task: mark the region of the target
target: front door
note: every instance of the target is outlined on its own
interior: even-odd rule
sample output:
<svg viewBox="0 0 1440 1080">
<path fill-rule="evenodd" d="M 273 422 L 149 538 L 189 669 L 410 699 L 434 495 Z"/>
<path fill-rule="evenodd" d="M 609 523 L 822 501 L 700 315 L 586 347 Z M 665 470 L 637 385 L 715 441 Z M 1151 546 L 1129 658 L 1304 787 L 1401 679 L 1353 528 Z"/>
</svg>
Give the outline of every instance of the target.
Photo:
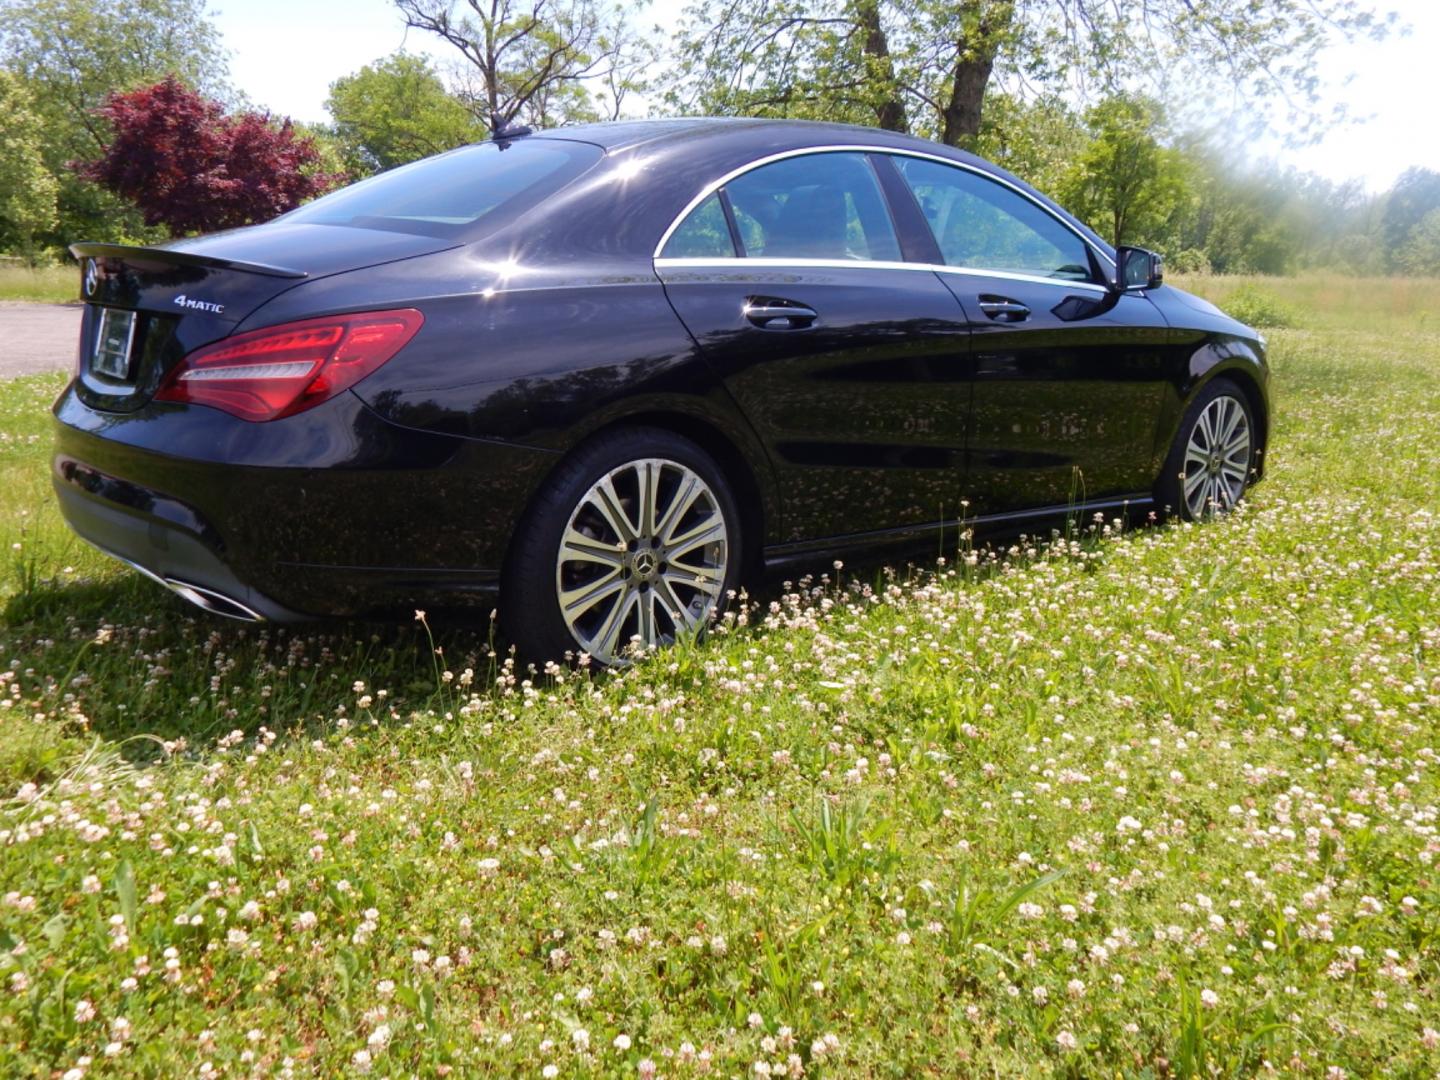
<svg viewBox="0 0 1440 1080">
<path fill-rule="evenodd" d="M 766 443 L 781 487 L 784 519 L 768 542 L 787 543 L 934 523 L 960 516 L 971 385 L 967 368 L 968 320 L 945 285 L 922 265 L 908 266 L 874 166 L 867 153 L 831 150 L 784 158 L 743 173 L 700 204 L 672 233 L 655 263 L 672 305 Z"/>
<path fill-rule="evenodd" d="M 1136 293 L 1116 294 L 1100 281 L 1097 257 L 1078 233 L 1031 197 L 984 174 L 930 159 L 895 155 L 891 160 L 905 180 L 934 235 L 944 266 L 939 275 L 964 309 L 973 333 L 973 396 L 966 489 L 978 516 L 1148 493 L 1155 481 L 1154 439 L 1173 365 L 1177 360 L 1164 318 L 1148 299 Z"/>
</svg>

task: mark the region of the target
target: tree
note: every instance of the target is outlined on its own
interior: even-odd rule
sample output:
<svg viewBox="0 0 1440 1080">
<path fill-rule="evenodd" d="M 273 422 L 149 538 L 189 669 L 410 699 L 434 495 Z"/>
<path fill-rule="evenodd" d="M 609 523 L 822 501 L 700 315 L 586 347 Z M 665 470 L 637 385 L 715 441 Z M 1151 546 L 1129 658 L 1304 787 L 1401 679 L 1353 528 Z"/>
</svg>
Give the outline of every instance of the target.
<svg viewBox="0 0 1440 1080">
<path fill-rule="evenodd" d="M 149 85 L 173 73 L 189 84 L 212 93 L 223 92 L 226 61 L 215 30 L 205 14 L 205 0 L 0 0 L 0 64 L 17 75 L 32 97 L 46 167 L 58 180 L 59 225 L 46 239 L 58 244 L 89 235 L 127 233 L 140 228 L 139 218 L 67 167 L 70 162 L 94 158 L 110 140 L 108 125 L 96 112 L 111 94 Z"/>
<path fill-rule="evenodd" d="M 55 226 L 57 185 L 54 177 L 45 166 L 39 134 L 39 123 L 32 109 L 29 95 L 19 78 L 0 68 L 0 250 L 15 250 L 33 260 L 36 252 L 36 235 Z"/>
<path fill-rule="evenodd" d="M 1074 212 L 1117 246 L 1127 243 L 1160 243 L 1167 220 L 1188 195 L 1183 158 L 1159 142 L 1164 132 L 1164 116 L 1157 102 L 1141 96 L 1117 95 L 1094 105 L 1085 116 L 1092 141 L 1075 158 L 1061 190 L 1061 199 Z"/>
<path fill-rule="evenodd" d="M 1407 273 L 1426 276 L 1440 276 L 1440 207 L 1426 213 L 1410 232 L 1404 245 L 1399 252 L 1396 260 L 1399 267 Z"/>
<path fill-rule="evenodd" d="M 148 225 L 164 225 L 174 237 L 266 221 L 331 187 L 343 178 L 317 171 L 319 156 L 311 140 L 297 137 L 288 119 L 276 123 L 267 113 L 243 112 L 227 117 L 223 105 L 189 89 L 172 76 L 153 86 L 110 97 L 100 112 L 113 127 L 115 135 L 100 158 L 81 167 L 87 177 L 140 208 Z"/>
<path fill-rule="evenodd" d="M 644 71 L 636 65 L 645 47 L 628 25 L 634 13 L 599 0 L 394 0 L 408 26 L 436 34 L 457 49 L 466 63 L 459 93 L 474 115 L 493 132 L 517 122 L 548 123 L 598 118 L 604 111 L 618 115 L 619 103 L 639 82 Z M 596 109 L 594 96 L 608 96 L 614 108 Z"/>
<path fill-rule="evenodd" d="M 334 119 L 336 132 L 357 172 L 367 173 L 409 162 L 483 138 L 486 130 L 460 101 L 449 93 L 428 59 L 397 52 L 331 84 L 327 107 Z"/>
<path fill-rule="evenodd" d="M 900 132 L 910 128 L 905 91 L 890 45 L 894 30 L 881 20 L 888 10 L 884 0 L 698 0 L 688 11 L 689 22 L 678 38 L 679 75 L 668 96 L 673 107 L 686 112 L 823 119 L 866 124 Z"/>
<path fill-rule="evenodd" d="M 1184 87 L 1189 100 L 1212 105 L 1219 95 L 1243 92 L 1249 103 L 1277 100 L 1301 129 L 1321 119 L 1317 82 L 1311 73 L 1316 55 L 1338 36 L 1383 35 L 1392 20 L 1379 18 L 1357 0 L 694 0 L 678 42 L 678 74 L 669 99 L 678 107 L 747 114 L 816 115 L 867 122 L 933 136 L 955 146 L 974 139 L 982 130 L 984 100 L 997 76 L 1013 90 L 1040 87 L 1113 91 L 1147 86 L 1161 92 L 1170 84 Z"/>
<path fill-rule="evenodd" d="M 1082 117 L 1057 96 L 1051 95 L 1030 102 L 1018 95 L 991 91 L 980 132 L 969 144 L 975 152 L 1015 174 L 1040 190 L 1053 196 L 1060 192 L 1076 161 L 1088 146 L 1091 138 Z"/>
<path fill-rule="evenodd" d="M 1382 219 L 1383 239 L 1391 267 L 1403 266 L 1400 256 L 1409 243 L 1415 231 L 1432 211 L 1440 208 L 1440 173 L 1425 168 L 1411 168 L 1401 175 L 1386 197 Z"/>
</svg>

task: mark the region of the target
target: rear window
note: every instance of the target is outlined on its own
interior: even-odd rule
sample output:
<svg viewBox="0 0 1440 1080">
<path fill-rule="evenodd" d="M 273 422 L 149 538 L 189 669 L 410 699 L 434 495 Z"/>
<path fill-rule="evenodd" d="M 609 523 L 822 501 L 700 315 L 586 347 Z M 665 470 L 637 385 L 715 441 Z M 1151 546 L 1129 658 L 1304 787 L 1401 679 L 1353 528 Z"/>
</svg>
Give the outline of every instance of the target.
<svg viewBox="0 0 1440 1080">
<path fill-rule="evenodd" d="M 517 216 L 583 173 L 601 159 L 603 150 L 590 144 L 548 139 L 522 139 L 505 144 L 489 143 L 468 146 L 382 173 L 335 192 L 283 216 L 284 222 L 339 225 L 444 237 L 462 236 L 487 217 Z"/>
</svg>

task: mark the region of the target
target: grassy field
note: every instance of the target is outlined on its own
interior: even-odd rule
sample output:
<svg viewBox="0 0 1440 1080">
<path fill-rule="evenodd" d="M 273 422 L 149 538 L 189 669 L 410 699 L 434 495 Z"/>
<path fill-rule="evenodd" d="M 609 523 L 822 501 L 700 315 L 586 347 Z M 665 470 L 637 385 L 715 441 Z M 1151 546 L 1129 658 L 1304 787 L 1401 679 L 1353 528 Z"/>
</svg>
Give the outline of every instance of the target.
<svg viewBox="0 0 1440 1080">
<path fill-rule="evenodd" d="M 0 300 L 63 303 L 78 301 L 79 273 L 74 264 L 54 266 L 47 266 L 34 269 L 21 266 L 0 266 Z"/>
<path fill-rule="evenodd" d="M 428 624 L 329 627 L 312 633 L 238 627 L 202 616 L 69 539 L 47 497 L 46 405 L 62 384 L 50 376 L 0 386 L 0 1076 L 128 1075 L 961 1076 L 1434 1076 L 1440 1061 L 1440 334 L 1433 288 L 1402 282 L 1360 287 L 1338 280 L 1260 283 L 1304 328 L 1270 332 L 1277 408 L 1268 477 L 1238 514 L 1214 524 L 1124 531 L 1111 524 L 926 568 L 797 582 L 701 644 L 669 650 L 616 677 L 516 672 L 488 657 L 484 631 Z M 1191 283 L 1220 298 L 1235 282 Z"/>
</svg>

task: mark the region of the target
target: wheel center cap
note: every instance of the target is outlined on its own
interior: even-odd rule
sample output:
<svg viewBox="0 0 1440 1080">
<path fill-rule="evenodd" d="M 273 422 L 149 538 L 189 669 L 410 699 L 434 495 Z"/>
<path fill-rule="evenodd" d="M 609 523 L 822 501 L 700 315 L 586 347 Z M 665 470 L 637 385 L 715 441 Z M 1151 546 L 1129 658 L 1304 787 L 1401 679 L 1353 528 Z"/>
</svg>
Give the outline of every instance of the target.
<svg viewBox="0 0 1440 1080">
<path fill-rule="evenodd" d="M 1220 471 L 1221 461 L 1219 454 L 1212 455 L 1208 463 L 1208 472 L 1212 475 L 1216 474 Z"/>
<path fill-rule="evenodd" d="M 635 554 L 633 561 L 633 569 L 638 576 L 648 579 L 654 575 L 658 566 L 658 561 L 653 551 L 649 550 L 641 550 Z"/>
</svg>

